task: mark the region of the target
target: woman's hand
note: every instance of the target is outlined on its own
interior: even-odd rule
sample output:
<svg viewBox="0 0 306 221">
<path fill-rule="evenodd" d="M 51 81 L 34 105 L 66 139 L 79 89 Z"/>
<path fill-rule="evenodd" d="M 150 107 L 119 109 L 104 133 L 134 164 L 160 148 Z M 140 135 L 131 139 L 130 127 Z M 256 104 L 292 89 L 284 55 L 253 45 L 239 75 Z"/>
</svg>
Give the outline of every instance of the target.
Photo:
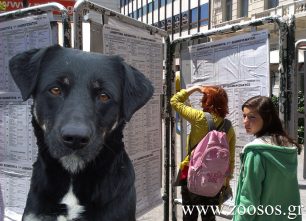
<svg viewBox="0 0 306 221">
<path fill-rule="evenodd" d="M 195 85 L 191 87 L 190 87 L 187 89 L 186 90 L 189 95 L 190 95 L 195 92 L 197 91 L 198 92 L 203 93 L 203 91 L 204 87 L 199 85 Z"/>
</svg>

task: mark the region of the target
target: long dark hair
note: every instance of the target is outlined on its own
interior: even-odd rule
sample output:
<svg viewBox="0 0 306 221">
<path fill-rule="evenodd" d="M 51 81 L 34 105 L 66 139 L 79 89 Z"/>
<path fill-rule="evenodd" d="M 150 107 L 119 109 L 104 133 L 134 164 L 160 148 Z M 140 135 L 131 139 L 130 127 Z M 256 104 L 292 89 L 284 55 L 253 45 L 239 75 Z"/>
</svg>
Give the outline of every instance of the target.
<svg viewBox="0 0 306 221">
<path fill-rule="evenodd" d="M 255 134 L 256 137 L 260 137 L 264 135 L 268 135 L 272 136 L 272 142 L 280 146 L 289 146 L 287 145 L 291 144 L 295 145 L 298 149 L 299 154 L 301 150 L 301 147 L 295 140 L 288 136 L 283 127 L 280 119 L 272 101 L 271 98 L 264 96 L 256 96 L 247 100 L 242 106 L 242 110 L 246 107 L 255 110 L 260 115 L 263 120 L 263 125 L 262 129 Z"/>
</svg>

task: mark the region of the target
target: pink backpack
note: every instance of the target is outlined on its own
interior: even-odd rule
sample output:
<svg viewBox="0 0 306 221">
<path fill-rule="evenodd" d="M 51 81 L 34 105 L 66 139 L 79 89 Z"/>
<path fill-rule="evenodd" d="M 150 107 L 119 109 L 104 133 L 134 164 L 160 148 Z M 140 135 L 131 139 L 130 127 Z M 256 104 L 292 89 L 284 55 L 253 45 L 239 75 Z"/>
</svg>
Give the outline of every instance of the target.
<svg viewBox="0 0 306 221">
<path fill-rule="evenodd" d="M 215 129 L 214 123 L 212 117 L 209 113 L 205 112 L 205 115 L 208 123 L 209 131 L 206 135 L 197 145 L 194 150 L 192 155 L 190 156 L 190 160 L 187 179 L 187 187 L 189 191 L 198 195 L 210 197 L 216 196 L 221 189 L 224 183 L 226 176 L 228 175 L 229 169 L 230 156 L 229 151 L 229 145 L 226 136 L 226 134 L 231 126 L 231 122 L 229 120 L 225 119 L 219 128 Z"/>
</svg>

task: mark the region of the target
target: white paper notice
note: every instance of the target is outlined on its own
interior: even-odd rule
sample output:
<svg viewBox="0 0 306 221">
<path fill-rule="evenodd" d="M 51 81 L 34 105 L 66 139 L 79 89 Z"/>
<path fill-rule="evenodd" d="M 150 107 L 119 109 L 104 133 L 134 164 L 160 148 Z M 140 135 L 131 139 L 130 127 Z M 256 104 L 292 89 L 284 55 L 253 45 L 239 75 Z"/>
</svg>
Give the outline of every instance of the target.
<svg viewBox="0 0 306 221">
<path fill-rule="evenodd" d="M 0 91 L 11 92 L 17 92 L 18 90 L 8 73 L 8 62 L 12 56 L 29 49 L 43 47 L 51 45 L 52 41 L 51 37 L 51 33 L 50 22 L 47 15 L 43 13 L 43 15 L 27 17 L 26 18 L 18 19 L 0 23 L 0 87 Z"/>
<path fill-rule="evenodd" d="M 269 95 L 269 50 L 268 33 L 265 29 L 264 31 L 254 32 L 249 33 L 222 40 L 191 46 L 190 51 L 192 61 L 191 70 L 191 83 L 203 85 L 220 85 L 224 87 L 228 94 L 229 100 L 229 106 L 230 114 L 226 117 L 231 120 L 236 132 L 237 145 L 242 146 L 251 140 L 252 136 L 246 135 L 242 122 L 241 105 L 249 98 L 256 95 Z M 199 103 L 199 97 L 191 98 L 191 103 Z"/>
<path fill-rule="evenodd" d="M 46 47 L 52 44 L 50 21 L 46 13 L 45 14 L 1 22 L 0 25 L 0 184 L 2 188 L 5 208 L 5 213 L 6 219 L 13 220 L 20 220 L 25 205 L 30 182 L 33 162 L 36 160 L 37 152 L 36 139 L 33 132 L 31 121 L 32 120 L 31 111 L 32 99 L 23 103 L 19 90 L 13 81 L 9 73 L 8 65 L 9 59 L 18 53 L 34 48 Z"/>
<path fill-rule="evenodd" d="M 124 31 L 124 32 L 120 29 L 113 27 L 109 25 L 104 25 L 103 30 L 103 37 L 104 53 L 110 55 L 118 55 L 122 57 L 126 62 L 134 67 L 146 75 L 152 82 L 154 86 L 155 90 L 155 94 L 162 94 L 162 75 L 163 55 L 162 48 L 163 46 L 161 37 L 157 35 L 152 35 L 146 34 L 137 30 L 137 28 L 133 27 L 134 30 Z"/>
<path fill-rule="evenodd" d="M 137 28 L 133 27 L 129 30 L 126 25 L 124 30 L 106 24 L 103 28 L 103 37 L 104 53 L 110 55 L 120 55 L 126 62 L 139 70 L 151 80 L 155 88 L 154 95 L 146 105 L 135 113 L 131 120 L 127 125 L 124 132 L 124 140 L 127 151 L 134 165 L 136 175 L 137 209 L 138 216 L 153 207 L 158 203 L 161 203 L 161 179 L 160 172 L 161 158 L 160 154 L 161 146 L 161 106 L 160 95 L 162 92 L 163 79 L 162 78 L 162 66 L 163 62 L 162 51 L 162 38 L 157 36 L 146 33 L 142 30 L 137 31 Z"/>
</svg>

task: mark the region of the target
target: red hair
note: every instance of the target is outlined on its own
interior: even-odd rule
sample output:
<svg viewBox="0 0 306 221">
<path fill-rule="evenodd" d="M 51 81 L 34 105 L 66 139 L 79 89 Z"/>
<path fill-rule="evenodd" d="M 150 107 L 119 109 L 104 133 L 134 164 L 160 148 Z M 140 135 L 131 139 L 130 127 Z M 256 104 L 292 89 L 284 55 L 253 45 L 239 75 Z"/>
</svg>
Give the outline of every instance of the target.
<svg viewBox="0 0 306 221">
<path fill-rule="evenodd" d="M 224 118 L 229 112 L 228 109 L 228 97 L 226 92 L 222 87 L 218 86 L 205 86 L 203 90 L 202 91 L 204 95 L 203 94 L 202 101 L 202 107 L 204 111 L 211 113 L 213 113 L 219 116 Z"/>
</svg>

